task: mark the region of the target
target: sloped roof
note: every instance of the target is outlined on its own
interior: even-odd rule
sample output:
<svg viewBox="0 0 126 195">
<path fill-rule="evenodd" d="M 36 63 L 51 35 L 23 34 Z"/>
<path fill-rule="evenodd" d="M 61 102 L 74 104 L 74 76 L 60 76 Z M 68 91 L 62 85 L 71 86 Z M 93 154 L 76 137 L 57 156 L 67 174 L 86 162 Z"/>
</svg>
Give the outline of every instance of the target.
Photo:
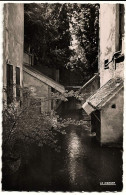
<svg viewBox="0 0 126 195">
<path fill-rule="evenodd" d="M 86 112 L 88 115 L 92 113 L 93 111 L 102 109 L 107 103 L 108 102 L 114 97 L 115 97 L 117 93 L 118 94 L 123 87 L 123 80 L 120 78 L 112 78 L 114 79 L 110 79 L 107 83 L 97 90 L 94 94 L 90 96 L 82 106 L 82 107 Z"/>
<path fill-rule="evenodd" d="M 25 66 L 24 64 L 23 71 L 29 74 L 39 80 L 43 82 L 53 88 L 62 93 L 66 92 L 65 91 L 65 90 L 64 86 L 55 81 L 47 76 L 43 74 L 37 70 L 30 66 Z"/>
<path fill-rule="evenodd" d="M 95 73 L 95 75 L 82 86 L 79 91 L 80 92 L 85 88 L 97 78 L 99 78 L 99 73 Z"/>
<path fill-rule="evenodd" d="M 111 79 L 104 85 L 96 91 L 96 93 L 89 97 L 86 101 L 86 102 L 94 108 L 99 109 L 100 109 L 113 97 L 123 88 L 123 80 L 120 78 L 114 78 L 112 79 Z"/>
</svg>

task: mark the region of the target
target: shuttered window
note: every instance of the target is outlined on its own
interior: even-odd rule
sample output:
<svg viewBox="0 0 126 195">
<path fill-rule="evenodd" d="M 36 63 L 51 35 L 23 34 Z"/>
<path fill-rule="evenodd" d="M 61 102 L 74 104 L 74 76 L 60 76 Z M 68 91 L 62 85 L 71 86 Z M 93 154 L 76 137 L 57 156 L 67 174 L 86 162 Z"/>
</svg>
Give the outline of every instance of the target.
<svg viewBox="0 0 126 195">
<path fill-rule="evenodd" d="M 7 104 L 10 104 L 13 100 L 13 66 L 8 64 L 7 65 Z"/>
<path fill-rule="evenodd" d="M 20 68 L 18 67 L 16 67 L 16 98 L 18 102 L 20 99 Z"/>
</svg>

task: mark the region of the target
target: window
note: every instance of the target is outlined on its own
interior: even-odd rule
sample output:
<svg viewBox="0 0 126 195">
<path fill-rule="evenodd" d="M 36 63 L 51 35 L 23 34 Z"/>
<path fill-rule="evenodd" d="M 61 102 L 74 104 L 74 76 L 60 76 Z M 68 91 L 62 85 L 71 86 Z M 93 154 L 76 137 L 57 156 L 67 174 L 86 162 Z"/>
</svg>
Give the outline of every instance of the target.
<svg viewBox="0 0 126 195">
<path fill-rule="evenodd" d="M 16 98 L 18 102 L 20 99 L 20 68 L 18 67 L 16 67 Z"/>
<path fill-rule="evenodd" d="M 9 64 L 7 64 L 7 104 L 10 104 L 13 100 L 13 66 Z"/>
<path fill-rule="evenodd" d="M 112 104 L 111 108 L 115 108 L 114 109 L 116 108 L 116 104 Z"/>
</svg>

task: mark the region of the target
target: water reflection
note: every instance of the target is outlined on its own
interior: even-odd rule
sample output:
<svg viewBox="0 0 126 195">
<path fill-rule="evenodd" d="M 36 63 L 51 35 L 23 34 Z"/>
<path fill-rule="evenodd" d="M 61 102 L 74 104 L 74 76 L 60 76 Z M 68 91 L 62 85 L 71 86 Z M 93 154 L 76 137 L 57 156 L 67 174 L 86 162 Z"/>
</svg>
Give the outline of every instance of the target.
<svg viewBox="0 0 126 195">
<path fill-rule="evenodd" d="M 80 137 L 77 135 L 76 130 L 75 132 L 74 130 L 70 132 L 68 142 L 67 141 L 68 145 L 68 167 L 69 177 L 69 181 L 72 186 L 75 186 L 79 184 L 80 186 L 81 182 L 80 184 L 81 181 L 80 181 L 83 171 L 82 155 L 83 153 L 82 151 L 83 149 Z"/>
<path fill-rule="evenodd" d="M 10 178 L 4 183 L 6 187 L 8 184 L 8 189 L 17 190 L 15 191 L 21 190 L 36 191 L 34 190 L 43 191 L 107 191 L 120 191 L 122 188 L 122 154 L 119 149 L 109 148 L 104 148 L 99 146 L 96 141 L 95 137 L 91 137 L 89 133 L 85 127 L 70 125 L 66 128 L 67 134 L 59 137 L 59 141 L 62 147 L 60 153 L 55 152 L 46 147 L 41 150 L 43 151 L 38 151 L 38 149 L 31 148 L 29 152 L 29 162 L 26 167 L 22 167 L 22 169 L 17 173 L 16 177 Z M 68 103 L 62 107 L 64 111 L 61 116 L 70 117 L 76 120 L 80 120 L 82 116 L 80 112 L 71 110 L 73 106 L 74 102 L 70 101 L 70 108 Z M 114 182 L 117 184 L 114 186 L 100 186 L 100 182 Z"/>
<path fill-rule="evenodd" d="M 78 157 L 80 153 L 81 143 L 79 138 L 76 133 L 77 132 L 71 132 L 69 136 L 68 149 L 70 159 L 74 159 Z"/>
</svg>

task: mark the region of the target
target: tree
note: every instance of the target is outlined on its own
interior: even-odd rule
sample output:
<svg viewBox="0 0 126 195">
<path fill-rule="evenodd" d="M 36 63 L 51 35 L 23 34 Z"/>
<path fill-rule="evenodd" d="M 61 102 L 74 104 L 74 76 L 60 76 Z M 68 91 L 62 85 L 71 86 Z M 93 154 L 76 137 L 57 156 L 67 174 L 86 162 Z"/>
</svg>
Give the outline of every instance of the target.
<svg viewBox="0 0 126 195">
<path fill-rule="evenodd" d="M 28 151 L 31 145 L 35 146 L 39 148 L 43 148 L 43 146 L 47 146 L 52 149 L 56 151 L 60 151 L 60 144 L 58 140 L 58 135 L 65 135 L 66 133 L 65 128 L 71 124 L 78 126 L 88 126 L 87 122 L 82 120 L 77 121 L 70 118 L 65 119 L 61 118 L 53 109 L 49 114 L 43 111 L 40 114 L 40 99 L 35 99 L 31 91 L 27 87 L 22 89 L 23 97 L 22 107 L 17 107 L 16 103 L 12 95 L 11 99 L 13 100 L 12 103 L 4 107 L 3 114 L 3 145 L 2 143 L 3 154 L 2 158 L 3 160 L 4 174 L 11 174 L 18 170 L 19 166 L 23 164 L 28 163 L 28 155 L 30 155 Z M 73 92 L 75 91 L 67 91 L 62 94 L 58 93 L 60 92 L 52 93 L 50 98 L 45 99 L 44 101 L 49 101 L 50 99 L 54 100 L 58 100 L 67 101 L 69 97 L 74 97 L 79 100 L 83 100 L 83 94 L 79 94 L 79 91 Z M 7 166 L 9 168 L 9 172 L 8 170 Z"/>
<path fill-rule="evenodd" d="M 34 53 L 38 62 L 44 65 L 57 67 L 64 66 L 67 62 L 69 58 L 70 52 L 68 47 L 69 45 L 69 41 L 70 37 L 68 29 L 69 29 L 69 24 L 66 12 L 66 5 L 64 4 L 25 4 L 25 45 L 30 45 L 31 49 Z"/>
<path fill-rule="evenodd" d="M 70 10 L 69 14 L 71 27 L 71 36 L 73 39 L 71 43 L 71 48 L 73 48 L 74 54 L 71 59 L 68 65 L 75 69 L 79 70 L 84 76 L 88 75 L 91 77 L 94 73 L 98 71 L 98 40 L 99 34 L 98 36 L 99 28 L 99 19 L 98 21 L 99 13 L 99 5 L 97 4 L 71 4 L 70 6 Z M 73 44 L 72 42 L 73 40 L 74 42 Z"/>
<path fill-rule="evenodd" d="M 62 65 L 64 68 L 68 68 L 74 71 L 79 71 L 79 73 L 83 75 L 83 77 L 87 75 L 92 76 L 94 72 L 98 71 L 98 40 L 99 22 L 98 18 L 99 12 L 99 8 L 98 4 L 81 4 L 65 3 L 63 4 L 25 4 L 25 45 L 30 45 L 39 63 L 53 67 L 54 66 L 60 68 Z M 72 42 L 76 41 L 76 47 Z"/>
</svg>

